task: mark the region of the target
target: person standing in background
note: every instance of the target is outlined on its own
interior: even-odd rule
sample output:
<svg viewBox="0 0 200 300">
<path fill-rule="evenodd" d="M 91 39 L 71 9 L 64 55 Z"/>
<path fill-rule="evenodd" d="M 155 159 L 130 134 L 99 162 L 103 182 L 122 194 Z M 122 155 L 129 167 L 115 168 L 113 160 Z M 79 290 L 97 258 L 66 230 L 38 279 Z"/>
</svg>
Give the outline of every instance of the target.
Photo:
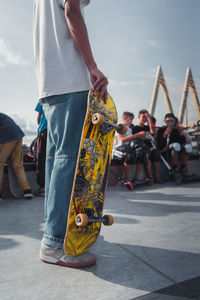
<svg viewBox="0 0 200 300">
<path fill-rule="evenodd" d="M 0 112 L 0 201 L 1 199 L 2 190 L 3 176 L 4 166 L 7 159 L 10 158 L 15 173 L 24 193 L 24 197 L 27 199 L 33 198 L 30 185 L 28 183 L 23 165 L 22 141 L 24 134 L 20 127 L 14 122 L 14 120 L 7 115 Z"/>
<path fill-rule="evenodd" d="M 45 195 L 45 171 L 46 151 L 47 131 L 47 121 L 42 106 L 39 101 L 35 109 L 38 113 L 37 118 L 38 127 L 37 146 L 36 164 L 36 168 L 37 182 L 40 187 L 39 192 L 39 196 L 44 197 Z"/>
</svg>

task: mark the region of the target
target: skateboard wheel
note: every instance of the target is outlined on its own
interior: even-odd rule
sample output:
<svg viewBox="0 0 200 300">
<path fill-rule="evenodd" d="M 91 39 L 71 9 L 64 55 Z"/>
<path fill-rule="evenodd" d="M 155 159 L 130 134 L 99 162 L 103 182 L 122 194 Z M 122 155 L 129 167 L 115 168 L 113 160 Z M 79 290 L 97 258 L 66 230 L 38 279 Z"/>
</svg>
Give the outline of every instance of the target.
<svg viewBox="0 0 200 300">
<path fill-rule="evenodd" d="M 102 223 L 106 226 L 111 226 L 114 222 L 114 217 L 111 215 L 104 215 L 103 218 L 107 220 L 106 221 Z"/>
<path fill-rule="evenodd" d="M 87 226 L 87 225 L 89 221 L 89 219 L 87 215 L 85 214 L 78 214 L 75 219 L 75 222 L 77 226 Z"/>
<path fill-rule="evenodd" d="M 125 187 L 129 190 L 133 190 L 133 184 L 132 183 L 128 181 L 127 183 L 126 181 Z"/>
<path fill-rule="evenodd" d="M 124 135 L 127 131 L 128 129 L 126 125 L 122 124 L 118 124 L 118 128 L 119 127 L 121 128 L 117 129 L 117 132 L 120 134 Z"/>
<path fill-rule="evenodd" d="M 102 125 L 104 122 L 104 116 L 102 114 L 98 113 L 97 113 L 93 115 L 92 118 L 92 123 L 95 125 Z"/>
</svg>

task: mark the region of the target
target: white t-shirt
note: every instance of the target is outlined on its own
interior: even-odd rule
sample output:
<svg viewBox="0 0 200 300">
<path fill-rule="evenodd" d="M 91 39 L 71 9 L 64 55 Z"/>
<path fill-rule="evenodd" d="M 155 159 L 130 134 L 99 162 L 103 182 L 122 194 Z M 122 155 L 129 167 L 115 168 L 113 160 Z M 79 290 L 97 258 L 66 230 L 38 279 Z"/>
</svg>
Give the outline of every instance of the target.
<svg viewBox="0 0 200 300">
<path fill-rule="evenodd" d="M 36 68 L 36 72 L 39 90 L 39 98 L 67 93 L 89 90 L 90 86 L 89 74 L 86 66 L 72 40 L 65 17 L 64 7 L 66 0 L 34 0 L 33 32 L 34 42 L 33 40 L 34 48 L 34 53 Z M 81 9 L 88 4 L 89 4 L 90 0 L 80 0 Z"/>
<path fill-rule="evenodd" d="M 128 142 L 123 143 L 118 139 L 117 135 L 119 134 L 115 135 L 115 137 L 113 147 L 115 149 L 123 144 L 123 145 L 127 145 L 130 143 Z M 127 137 L 132 135 L 132 129 L 129 127 L 127 127 L 127 132 L 123 135 L 121 136 L 126 137 Z"/>
</svg>

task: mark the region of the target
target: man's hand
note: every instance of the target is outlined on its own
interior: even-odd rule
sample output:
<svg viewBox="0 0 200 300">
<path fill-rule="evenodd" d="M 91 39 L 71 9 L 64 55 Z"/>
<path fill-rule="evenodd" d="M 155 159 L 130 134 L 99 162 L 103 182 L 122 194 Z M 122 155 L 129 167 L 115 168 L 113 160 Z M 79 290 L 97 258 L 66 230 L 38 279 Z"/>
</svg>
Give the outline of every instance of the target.
<svg viewBox="0 0 200 300">
<path fill-rule="evenodd" d="M 147 119 L 147 122 L 150 123 L 151 123 L 151 115 L 147 112 L 146 111 L 145 115 Z"/>
<path fill-rule="evenodd" d="M 164 133 L 164 137 L 165 137 L 172 132 L 172 127 L 167 127 Z"/>
<path fill-rule="evenodd" d="M 108 93 L 107 89 L 108 81 L 104 74 L 99 70 L 97 68 L 95 69 L 90 71 L 90 77 L 92 85 L 92 88 L 94 92 L 95 97 L 99 91 L 98 99 L 99 101 L 103 100 L 105 104 L 107 101 L 107 97 Z"/>
</svg>

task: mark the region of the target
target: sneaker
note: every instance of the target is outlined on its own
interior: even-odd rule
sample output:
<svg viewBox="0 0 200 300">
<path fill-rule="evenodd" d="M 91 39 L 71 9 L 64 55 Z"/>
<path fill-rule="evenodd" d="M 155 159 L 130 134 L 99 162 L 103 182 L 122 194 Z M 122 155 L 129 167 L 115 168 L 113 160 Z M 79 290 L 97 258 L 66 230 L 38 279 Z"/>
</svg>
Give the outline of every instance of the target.
<svg viewBox="0 0 200 300">
<path fill-rule="evenodd" d="M 159 184 L 163 184 L 163 180 L 162 179 L 159 175 L 154 177 L 154 182 Z"/>
<path fill-rule="evenodd" d="M 33 198 L 33 194 L 32 194 L 31 190 L 24 190 L 24 197 L 27 199 L 32 199 Z"/>
<path fill-rule="evenodd" d="M 92 265 L 96 263 L 96 257 L 92 254 L 88 252 L 86 252 L 80 255 L 71 257 L 67 256 L 62 248 L 56 248 L 43 244 L 41 244 L 40 253 L 40 260 L 44 262 L 63 266 L 68 267 L 76 268 L 85 267 Z"/>
</svg>

